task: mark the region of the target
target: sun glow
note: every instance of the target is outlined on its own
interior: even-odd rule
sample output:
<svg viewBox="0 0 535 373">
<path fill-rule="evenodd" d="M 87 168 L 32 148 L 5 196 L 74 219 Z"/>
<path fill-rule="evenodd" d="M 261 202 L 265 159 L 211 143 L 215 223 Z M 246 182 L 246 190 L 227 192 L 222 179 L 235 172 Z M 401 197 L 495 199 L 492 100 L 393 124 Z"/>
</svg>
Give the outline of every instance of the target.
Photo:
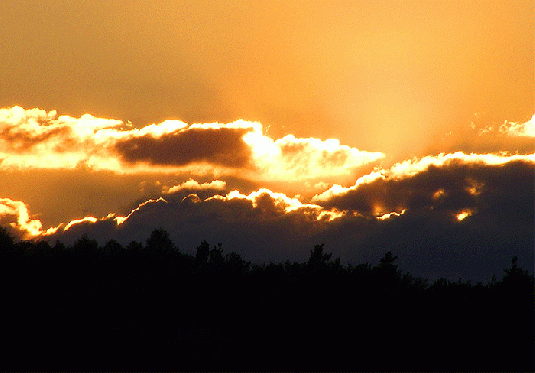
<svg viewBox="0 0 535 373">
<path fill-rule="evenodd" d="M 261 123 L 253 123 L 254 130 L 243 135 L 243 141 L 250 146 L 254 165 L 257 171 L 257 177 L 268 180 L 302 180 L 334 176 L 348 175 L 356 168 L 384 157 L 384 153 L 363 151 L 341 144 L 338 139 L 297 138 L 291 134 L 279 139 L 274 140 L 263 134 Z"/>
<path fill-rule="evenodd" d="M 457 220 L 460 221 L 461 221 L 472 215 L 474 211 L 470 209 L 465 209 L 455 215 Z"/>
</svg>

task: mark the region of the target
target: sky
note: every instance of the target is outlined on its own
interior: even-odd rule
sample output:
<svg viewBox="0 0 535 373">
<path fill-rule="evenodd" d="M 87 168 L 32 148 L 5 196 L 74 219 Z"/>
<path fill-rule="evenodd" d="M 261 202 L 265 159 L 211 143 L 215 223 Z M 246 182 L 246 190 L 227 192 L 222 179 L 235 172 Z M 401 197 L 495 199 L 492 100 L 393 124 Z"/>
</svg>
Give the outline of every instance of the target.
<svg viewBox="0 0 535 373">
<path fill-rule="evenodd" d="M 104 243 L 110 239 L 144 242 L 154 228 L 166 228 L 180 249 L 191 253 L 204 238 L 255 262 L 305 260 L 314 244 L 322 243 L 346 264 L 377 260 L 389 249 L 398 253 L 401 268 L 432 278 L 470 278 L 487 281 L 494 272 L 499 276 L 515 254 L 526 268 L 533 268 L 534 229 L 535 128 L 535 1 L 380 0 L 192 1 L 43 1 L 0 1 L 0 224 L 16 238 L 71 242 L 85 233 Z"/>
</svg>

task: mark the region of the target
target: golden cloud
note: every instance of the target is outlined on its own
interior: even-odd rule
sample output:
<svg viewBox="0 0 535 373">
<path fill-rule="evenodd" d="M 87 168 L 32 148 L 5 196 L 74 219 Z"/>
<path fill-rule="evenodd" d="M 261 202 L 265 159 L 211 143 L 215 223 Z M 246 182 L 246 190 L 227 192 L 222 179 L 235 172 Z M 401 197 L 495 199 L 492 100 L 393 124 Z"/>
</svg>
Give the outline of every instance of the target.
<svg viewBox="0 0 535 373">
<path fill-rule="evenodd" d="M 229 201 L 236 199 L 249 200 L 252 204 L 253 208 L 258 208 L 266 212 L 281 214 L 285 214 L 295 211 L 312 216 L 317 220 L 332 220 L 340 217 L 344 214 L 336 209 L 327 210 L 317 204 L 307 204 L 303 203 L 296 198 L 289 197 L 282 193 L 276 193 L 266 188 L 262 188 L 247 195 L 243 194 L 236 190 L 230 192 L 224 196 L 216 195 L 205 200 L 208 201 L 212 200 Z"/>
<path fill-rule="evenodd" d="M 323 202 L 337 196 L 343 195 L 351 191 L 356 191 L 362 184 L 369 184 L 378 180 L 401 179 L 413 176 L 423 172 L 429 169 L 429 167 L 439 167 L 453 163 L 468 164 L 501 165 L 511 162 L 520 161 L 535 163 L 535 153 L 526 155 L 488 154 L 466 154 L 462 152 L 458 152 L 450 154 L 444 154 L 442 153 L 437 156 L 428 156 L 418 159 L 411 159 L 397 163 L 387 170 L 383 169 L 377 169 L 371 173 L 358 178 L 354 185 L 350 187 L 343 187 L 337 184 L 320 194 L 315 195 L 312 199 L 313 202 Z M 466 188 L 477 195 L 477 189 L 480 185 L 472 179 L 468 179 L 470 186 Z M 443 189 L 438 189 L 434 195 L 435 200 L 445 193 Z"/>
<path fill-rule="evenodd" d="M 164 191 L 165 194 L 170 194 L 178 192 L 184 190 L 202 190 L 209 189 L 220 190 L 226 188 L 226 182 L 219 180 L 215 180 L 208 183 L 203 183 L 201 184 L 196 181 L 192 179 L 190 179 L 182 183 L 169 188 L 165 188 Z"/>
<path fill-rule="evenodd" d="M 188 124 L 175 120 L 168 120 L 158 124 L 152 124 L 139 129 L 119 120 L 98 118 L 86 113 L 79 118 L 57 116 L 57 112 L 38 109 L 26 110 L 20 107 L 0 109 L 0 168 L 5 169 L 46 168 L 70 169 L 82 167 L 97 170 L 106 170 L 118 173 L 165 173 L 185 171 L 204 176 L 209 170 L 213 173 L 240 176 L 246 175 L 257 180 L 283 181 L 288 180 L 302 180 L 351 174 L 356 168 L 383 158 L 384 153 L 363 151 L 344 145 L 335 139 L 322 140 L 313 138 L 301 139 L 290 135 L 275 140 L 265 135 L 261 123 L 240 120 L 225 124 L 216 123 Z"/>
<path fill-rule="evenodd" d="M 247 133 L 244 137 L 244 141 L 252 147 L 252 158 L 258 170 L 259 178 L 270 180 L 282 180 L 287 179 L 300 180 L 336 176 L 349 175 L 357 168 L 378 160 L 384 157 L 384 153 L 362 151 L 345 145 L 341 145 L 339 141 L 335 139 L 322 140 L 313 138 L 302 139 L 291 135 L 275 140 L 263 135 L 261 126 L 257 125 L 254 131 Z"/>
<path fill-rule="evenodd" d="M 499 131 L 508 135 L 509 136 L 535 137 L 535 113 L 531 119 L 524 123 L 520 123 L 510 122 L 506 121 L 501 127 L 500 125 Z"/>
<path fill-rule="evenodd" d="M 21 239 L 34 239 L 40 237 L 55 236 L 60 235 L 76 227 L 87 225 L 94 225 L 100 222 L 108 222 L 117 227 L 126 223 L 129 219 L 146 212 L 148 207 L 170 203 L 160 196 L 156 199 L 150 199 L 140 204 L 125 216 L 118 216 L 113 213 L 101 218 L 90 216 L 72 220 L 66 223 L 62 223 L 57 226 L 44 230 L 41 221 L 37 219 L 31 219 L 27 206 L 21 201 L 14 201 L 8 198 L 0 198 L 0 221 L 5 225 L 9 225 Z M 246 195 L 236 190 L 230 192 L 225 195 L 215 195 L 202 200 L 195 194 L 191 194 L 183 199 L 181 203 L 189 201 L 208 204 L 212 202 L 228 203 L 230 207 L 234 205 L 235 200 L 250 203 L 252 208 L 259 211 L 259 216 L 267 218 L 292 214 L 306 217 L 313 220 L 330 221 L 344 216 L 344 212 L 335 208 L 326 209 L 318 205 L 302 203 L 296 198 L 289 197 L 282 193 L 276 193 L 268 189 L 263 188 Z M 200 184 L 193 180 L 181 184 L 186 190 L 195 187 L 200 189 L 224 187 L 224 182 L 216 180 L 212 182 Z"/>
<path fill-rule="evenodd" d="M 533 172 L 535 168 L 535 153 L 526 155 L 466 154 L 459 152 L 452 154 L 443 154 L 405 161 L 394 165 L 389 169 L 379 169 L 358 179 L 352 187 L 345 187 L 335 185 L 323 193 L 315 195 L 311 201 L 327 208 L 337 208 L 341 210 L 355 211 L 366 216 L 390 217 L 393 212 L 400 214 L 405 211 L 418 210 L 426 210 L 443 211 L 460 221 L 484 208 L 493 209 L 500 204 L 503 211 L 516 210 L 511 212 L 511 216 L 526 215 L 533 206 L 525 206 L 519 201 L 530 199 L 528 194 L 533 193 Z M 513 188 L 517 190 L 516 194 L 510 192 Z"/>
<path fill-rule="evenodd" d="M 31 219 L 27 206 L 21 201 L 15 201 L 8 198 L 0 198 L 0 221 L 1 225 L 9 225 L 23 239 L 30 239 L 43 233 L 41 220 Z"/>
</svg>

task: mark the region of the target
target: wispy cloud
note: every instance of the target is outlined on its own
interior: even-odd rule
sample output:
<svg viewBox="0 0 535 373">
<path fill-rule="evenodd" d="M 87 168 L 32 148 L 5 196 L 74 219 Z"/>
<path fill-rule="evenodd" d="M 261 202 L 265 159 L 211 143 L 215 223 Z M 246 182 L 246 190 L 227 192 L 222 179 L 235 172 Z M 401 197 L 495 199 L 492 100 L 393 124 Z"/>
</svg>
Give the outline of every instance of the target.
<svg viewBox="0 0 535 373">
<path fill-rule="evenodd" d="M 223 190 L 226 186 L 226 182 L 219 180 L 215 180 L 208 183 L 203 183 L 201 184 L 196 181 L 192 179 L 190 179 L 180 184 L 173 186 L 169 188 L 164 188 L 164 194 L 171 194 L 186 190 L 187 191 L 208 190 L 206 189 L 218 190 Z"/>
<path fill-rule="evenodd" d="M 510 122 L 506 121 L 501 127 L 500 125 L 499 131 L 508 135 L 509 136 L 535 137 L 535 114 L 531 119 L 524 123 L 520 123 Z"/>
<path fill-rule="evenodd" d="M 535 141 L 532 140 L 535 135 L 534 119 L 533 118 L 523 123 L 512 122 L 506 121 L 502 124 L 488 123 L 483 116 L 476 113 L 471 123 L 463 126 L 455 126 L 451 131 L 436 139 L 433 144 L 429 146 L 428 151 L 425 155 L 443 153 L 453 153 L 457 152 L 485 154 L 491 153 L 502 154 L 529 154 L 535 152 Z"/>
</svg>

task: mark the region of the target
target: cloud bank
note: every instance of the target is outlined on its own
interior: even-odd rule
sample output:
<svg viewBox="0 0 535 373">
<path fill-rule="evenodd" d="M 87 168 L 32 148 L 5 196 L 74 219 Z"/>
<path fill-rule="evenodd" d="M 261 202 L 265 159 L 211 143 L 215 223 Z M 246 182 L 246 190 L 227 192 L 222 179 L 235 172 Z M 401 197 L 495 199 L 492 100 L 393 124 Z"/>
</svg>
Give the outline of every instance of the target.
<svg viewBox="0 0 535 373">
<path fill-rule="evenodd" d="M 464 277 L 487 281 L 490 269 L 499 275 L 513 254 L 522 257 L 527 268 L 532 268 L 534 239 L 533 224 L 535 156 L 466 155 L 458 153 L 403 162 L 385 170 L 379 170 L 361 178 L 351 187 L 333 187 L 315 197 L 310 204 L 264 188 L 245 195 L 236 190 L 224 193 L 222 182 L 201 183 L 191 180 L 177 186 L 176 191 L 142 203 L 125 216 L 110 214 L 101 218 L 87 217 L 44 230 L 38 220 L 32 219 L 27 207 L 20 201 L 3 200 L 3 222 L 10 218 L 10 227 L 19 230 L 22 237 L 73 242 L 84 233 L 104 243 L 112 238 L 126 245 L 131 240 L 144 241 L 154 229 L 161 227 L 169 231 L 181 250 L 192 252 L 200 241 L 221 242 L 230 250 L 236 251 L 249 260 L 259 262 L 288 260 L 305 260 L 314 244 L 326 242 L 332 252 L 346 262 L 373 261 L 385 250 L 393 250 L 399 255 L 406 270 L 433 278 L 442 277 L 453 279 Z M 201 199 L 195 190 L 207 193 Z"/>
<path fill-rule="evenodd" d="M 488 269 L 500 274 L 512 255 L 518 255 L 532 267 L 534 240 L 533 227 L 535 152 L 443 153 L 401 161 L 385 168 L 378 163 L 385 154 L 360 151 L 333 140 L 305 139 L 288 136 L 275 140 L 266 135 L 260 123 L 241 121 L 226 124 L 212 123 L 191 125 L 178 121 L 167 121 L 137 129 L 128 123 L 85 115 L 77 119 L 37 109 L 27 110 L 16 107 L 1 110 L 0 148 L 2 157 L 1 171 L 13 178 L 33 170 L 40 175 L 51 167 L 59 173 L 53 180 L 62 184 L 61 173 L 71 178 L 83 172 L 80 182 L 98 184 L 96 177 L 127 177 L 114 186 L 113 194 L 141 189 L 133 207 L 107 211 L 102 214 L 77 214 L 56 225 L 45 225 L 37 213 L 21 199 L 6 196 L 0 200 L 0 222 L 20 239 L 61 240 L 71 244 L 84 233 L 104 243 L 112 238 L 126 245 L 130 240 L 143 241 L 157 228 L 167 229 L 181 250 L 191 251 L 203 240 L 222 244 L 250 260 L 261 262 L 306 259 L 313 245 L 325 242 L 334 255 L 347 262 L 376 261 L 386 249 L 395 251 L 405 269 L 432 278 L 443 276 L 452 279 L 467 277 L 487 281 Z M 480 132 L 479 137 L 530 139 L 533 120 L 520 124 L 507 122 L 497 129 Z M 303 194 L 292 195 L 261 186 L 270 182 L 290 183 L 303 179 Z M 356 178 L 348 185 L 332 183 L 339 174 Z M 89 193 L 82 197 L 98 201 L 107 188 L 102 184 L 99 194 Z M 56 208 L 61 209 L 61 203 L 72 205 L 75 201 L 63 197 Z"/>
<path fill-rule="evenodd" d="M 86 113 L 79 118 L 57 116 L 57 112 L 38 109 L 26 110 L 20 107 L 0 109 L 0 165 L 1 169 L 50 168 L 63 169 L 86 168 L 124 173 L 175 172 L 191 172 L 203 175 L 208 171 L 228 175 L 247 174 L 259 180 L 285 180 L 289 178 L 301 180 L 312 178 L 349 175 L 357 168 L 383 158 L 384 153 L 362 151 L 340 144 L 338 140 L 300 139 L 290 135 L 280 139 L 272 139 L 264 134 L 261 123 L 240 120 L 225 124 L 214 123 L 188 124 L 175 120 L 171 120 L 134 129 L 131 124 L 117 120 L 98 118 Z"/>
</svg>

